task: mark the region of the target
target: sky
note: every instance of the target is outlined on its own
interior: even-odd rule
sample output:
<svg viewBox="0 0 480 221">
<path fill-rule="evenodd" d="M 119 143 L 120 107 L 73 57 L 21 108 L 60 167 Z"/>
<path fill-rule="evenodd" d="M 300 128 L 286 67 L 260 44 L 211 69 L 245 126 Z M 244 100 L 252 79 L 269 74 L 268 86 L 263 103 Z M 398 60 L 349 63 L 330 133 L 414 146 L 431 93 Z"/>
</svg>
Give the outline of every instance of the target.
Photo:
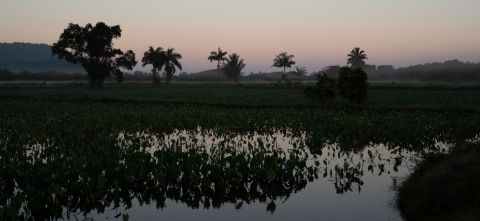
<svg viewBox="0 0 480 221">
<path fill-rule="evenodd" d="M 122 0 L 88 0 L 76 1 L 54 0 L 0 0 L 0 42 L 12 43 L 16 42 L 45 43 L 51 45 L 57 41 L 60 35 L 70 22 L 84 26 L 88 23 L 104 22 L 109 26 L 120 25 L 122 32 L 121 38 L 114 40 L 114 46 L 124 51 L 132 49 L 136 54 L 137 68 L 146 71 L 152 68 L 148 66 L 142 69 L 140 60 L 149 47 L 175 48 L 176 52 L 182 54 L 183 71 L 190 73 L 216 68 L 216 63 L 208 61 L 207 57 L 220 46 L 223 51 L 239 54 L 246 64 L 245 73 L 281 71 L 280 68 L 272 67 L 274 56 L 282 52 L 293 54 L 296 65 L 305 67 L 309 73 L 316 72 L 329 65 L 346 65 L 348 53 L 355 47 L 360 47 L 368 56 L 366 63 L 379 65 L 390 64 L 397 68 L 413 65 L 457 59 L 461 61 L 480 62 L 480 0 L 294 0 L 244 0 L 240 1 L 222 0 L 177 0 L 173 1 L 141 0 L 132 1 Z"/>
</svg>

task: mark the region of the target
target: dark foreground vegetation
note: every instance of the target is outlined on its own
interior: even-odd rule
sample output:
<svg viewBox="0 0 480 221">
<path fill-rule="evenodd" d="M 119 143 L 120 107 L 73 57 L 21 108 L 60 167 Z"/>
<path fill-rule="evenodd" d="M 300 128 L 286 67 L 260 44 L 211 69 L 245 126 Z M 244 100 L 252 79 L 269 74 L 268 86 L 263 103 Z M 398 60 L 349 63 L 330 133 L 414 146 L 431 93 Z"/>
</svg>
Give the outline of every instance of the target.
<svg viewBox="0 0 480 221">
<path fill-rule="evenodd" d="M 38 220 L 71 219 L 94 212 L 100 213 L 122 207 L 131 208 L 134 199 L 142 205 L 155 203 L 157 208 L 165 208 L 167 199 L 181 202 L 192 208 L 219 208 L 226 203 L 233 203 L 238 210 L 244 203 L 261 202 L 268 203 L 266 210 L 274 213 L 277 200 L 285 200 L 317 179 L 327 178 L 338 195 L 361 190 L 364 172 L 380 174 L 400 171 L 399 167 L 420 155 L 427 157 L 399 188 L 398 204 L 404 216 L 413 220 L 435 219 L 439 210 L 453 212 L 445 218 L 460 219 L 478 219 L 478 172 L 480 155 L 477 145 L 461 146 L 480 135 L 480 90 L 473 88 L 399 87 L 393 82 L 373 88 L 369 82 L 371 67 L 364 62 L 368 58 L 362 49 L 355 48 L 348 54 L 350 67 L 331 66 L 314 76 L 316 83 L 303 87 L 301 79 L 307 79 L 305 68 L 296 66 L 297 72 L 286 72 L 295 63 L 293 55 L 283 52 L 275 57 L 273 66 L 283 68 L 279 79 L 269 85 L 237 85 L 245 64 L 238 54 L 228 55 L 220 49 L 211 52 L 208 60 L 217 62 L 216 84 L 170 84 L 173 74 L 183 68 L 179 61 L 183 57 L 172 48 L 151 47 L 144 54 L 142 65 L 152 65 L 151 83 L 147 86 L 136 83 L 122 84 L 128 75 L 123 73 L 124 69 L 131 70 L 136 64 L 135 53 L 113 48 L 112 40 L 121 36 L 120 26 L 109 26 L 99 21 L 95 26 L 70 24 L 52 48 L 53 55 L 84 68 L 87 74 L 74 74 L 83 83 L 74 82 L 62 87 L 49 85 L 45 82 L 18 86 L 2 85 L 0 93 L 0 185 L 0 220 Z M 477 64 L 456 62 L 450 63 L 464 72 L 459 75 L 449 71 L 446 75 L 461 76 L 447 81 L 465 80 L 474 82 Z M 35 75 L 26 71 L 16 74 L 2 69 L 2 77 L 13 79 L 20 76 L 34 80 Z M 230 86 L 220 84 L 220 71 L 234 81 Z M 457 145 L 449 155 L 434 154 L 445 151 L 447 145 Z M 44 72 L 45 77 L 64 77 L 61 73 Z M 280 147 L 276 139 L 287 139 L 288 147 Z M 467 195 L 465 207 L 459 200 L 458 195 Z M 290 73 L 298 77 L 297 83 L 287 78 Z M 116 78 L 118 83 L 104 84 L 109 78 Z M 129 220 L 128 213 L 114 216 Z M 425 206 L 426 215 L 416 212 Z M 166 87 L 162 86 L 161 77 L 165 78 Z M 149 76 L 141 72 L 136 77 Z M 470 154 L 462 154 L 468 149 Z"/>
<path fill-rule="evenodd" d="M 399 186 L 395 186 L 397 193 L 397 200 L 396 204 L 402 215 L 407 220 L 480 220 L 480 143 L 458 145 L 451 149 L 450 153 L 434 153 L 426 155 L 425 159 L 417 165 L 415 171 L 402 181 Z"/>
<path fill-rule="evenodd" d="M 3 178 L 0 183 L 0 217 L 10 220 L 43 220 L 65 218 L 84 215 L 94 211 L 101 213 L 108 209 L 130 207 L 134 198 L 143 204 L 155 204 L 157 208 L 163 208 L 167 199 L 180 201 L 192 208 L 219 208 L 225 203 L 233 203 L 240 208 L 242 203 L 269 202 L 266 209 L 274 212 L 276 199 L 286 200 L 293 193 L 304 188 L 308 183 L 320 178 L 331 179 L 335 191 L 339 194 L 361 189 L 363 174 L 368 171 L 380 174 L 396 170 L 403 161 L 405 152 L 440 151 L 436 142 L 461 143 L 480 134 L 478 113 L 468 111 L 409 111 L 380 109 L 372 110 L 344 106 L 335 109 L 287 107 L 249 107 L 243 104 L 235 107 L 222 107 L 218 101 L 212 104 L 163 102 L 134 99 L 137 93 L 150 93 L 153 97 L 172 90 L 136 91 L 88 91 L 92 93 L 85 97 L 76 91 L 78 98 L 47 97 L 35 91 L 25 91 L 26 97 L 12 97 L 5 95 L 0 98 L 0 155 L 0 173 Z M 364 160 L 349 160 L 337 165 L 329 163 L 332 157 L 350 156 L 354 153 L 362 153 L 367 147 L 384 144 L 392 156 L 387 158 L 377 152 L 367 151 Z M 292 140 L 293 149 L 286 151 L 275 145 L 273 134 L 280 134 Z M 213 98 L 222 102 L 231 98 L 218 96 L 217 92 L 204 89 L 204 93 L 194 100 Z M 212 146 L 197 138 L 196 134 L 210 134 L 219 144 Z M 89 99 L 95 93 L 113 93 L 118 99 Z M 258 98 L 264 91 L 242 89 Z M 197 89 L 183 96 L 197 94 L 202 90 Z M 284 89 L 272 91 L 271 98 L 279 91 L 290 92 Z M 286 93 L 275 100 L 280 105 L 284 97 Z M 267 139 L 257 139 L 254 135 L 265 135 Z M 124 96 L 131 96 L 132 100 L 122 100 Z M 234 90 L 229 96 L 240 96 Z M 313 162 L 307 163 L 314 155 Z M 303 96 L 299 90 L 297 96 Z"/>
</svg>

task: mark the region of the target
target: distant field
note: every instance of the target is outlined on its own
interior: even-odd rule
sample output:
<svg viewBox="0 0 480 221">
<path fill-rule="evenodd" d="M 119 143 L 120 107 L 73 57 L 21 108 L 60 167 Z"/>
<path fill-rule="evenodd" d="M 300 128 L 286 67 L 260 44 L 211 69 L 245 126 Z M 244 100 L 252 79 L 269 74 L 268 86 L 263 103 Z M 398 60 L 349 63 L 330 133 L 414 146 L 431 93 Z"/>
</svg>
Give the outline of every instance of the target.
<svg viewBox="0 0 480 221">
<path fill-rule="evenodd" d="M 114 99 L 168 102 L 206 102 L 215 103 L 215 102 L 240 104 L 264 104 L 269 105 L 273 104 L 280 105 L 315 104 L 302 94 L 302 87 L 287 89 L 263 86 L 259 84 L 245 85 L 245 87 L 235 87 L 231 85 L 220 84 L 220 86 L 215 84 L 187 84 L 183 85 L 179 84 L 174 85 L 170 88 L 163 87 L 159 88 L 148 88 L 146 84 L 141 84 L 137 87 L 131 82 L 131 88 L 127 88 L 99 90 L 94 90 L 86 88 L 56 89 L 6 89 L 0 90 L 0 96 L 18 96 L 44 98 L 65 99 L 100 99 L 105 98 Z M 480 109 L 480 90 L 463 90 L 459 91 L 437 90 L 401 90 L 377 89 L 368 91 L 368 102 L 361 106 L 379 106 L 384 105 L 396 107 L 458 108 Z M 349 102 L 337 96 L 333 101 L 327 104 L 336 105 L 349 105 Z M 44 88 L 52 88 L 47 86 Z"/>
<path fill-rule="evenodd" d="M 436 82 L 410 81 L 369 81 L 371 88 L 380 87 L 446 87 L 450 87 L 454 88 L 459 87 L 480 87 L 480 82 L 474 82 L 470 81 L 466 82 L 444 82 L 440 81 Z M 88 88 L 89 86 L 87 81 L 0 81 L 0 88 L 42 88 L 49 87 L 47 88 L 70 87 L 83 87 Z M 216 86 L 214 87 L 223 86 L 236 86 L 233 81 L 210 82 L 182 81 L 173 81 L 169 83 L 171 87 L 202 86 L 209 87 Z M 152 88 L 152 84 L 151 81 L 126 81 L 122 83 L 119 83 L 115 81 L 107 81 L 104 83 L 106 88 L 127 88 L 131 89 L 142 88 Z M 252 86 L 279 87 L 283 87 L 283 84 L 278 84 L 277 82 L 269 81 L 261 81 L 257 82 L 238 82 L 238 86 Z M 315 83 L 312 81 L 302 81 L 301 87 L 302 86 Z M 165 82 L 162 82 L 162 87 L 165 87 Z"/>
<path fill-rule="evenodd" d="M 436 81 L 432 82 L 432 81 L 427 82 L 423 81 L 371 81 L 369 82 L 371 86 L 417 86 L 421 87 L 432 86 L 447 86 L 451 87 L 470 86 L 480 86 L 480 81 L 478 82 L 469 81 L 467 82 L 463 81 L 459 82 L 454 82 Z"/>
</svg>

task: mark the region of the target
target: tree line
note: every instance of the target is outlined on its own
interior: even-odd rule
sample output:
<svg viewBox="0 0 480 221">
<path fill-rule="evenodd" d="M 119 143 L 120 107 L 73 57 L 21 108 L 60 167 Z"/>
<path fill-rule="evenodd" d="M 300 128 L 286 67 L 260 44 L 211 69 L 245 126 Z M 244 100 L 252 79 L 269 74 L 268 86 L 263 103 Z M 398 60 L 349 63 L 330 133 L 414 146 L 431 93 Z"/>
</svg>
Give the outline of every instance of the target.
<svg viewBox="0 0 480 221">
<path fill-rule="evenodd" d="M 16 73 L 6 69 L 0 69 L 0 81 L 88 81 L 88 77 L 87 74 L 75 72 L 76 73 L 67 73 L 55 71 L 35 72 L 31 72 L 27 70 L 20 71 Z M 219 80 L 222 82 L 231 82 L 231 78 L 225 74 L 221 74 L 219 79 L 217 75 L 217 69 L 211 69 L 202 71 L 190 73 L 182 72 L 175 74 L 175 81 L 180 82 L 215 82 Z M 283 72 L 259 72 L 255 73 L 251 72 L 250 74 L 243 74 L 237 77 L 237 81 L 246 82 L 266 82 L 275 83 L 279 85 L 283 84 L 282 78 Z M 152 82 L 153 75 L 152 72 L 136 71 L 132 72 L 124 72 L 123 77 L 123 81 L 148 81 Z M 300 77 L 293 71 L 285 73 L 289 76 L 287 79 L 287 84 L 298 84 L 302 82 L 315 80 L 315 74 L 304 75 Z M 158 73 L 157 74 L 156 78 L 158 82 L 165 81 L 167 77 L 166 72 Z M 105 77 L 105 81 L 117 81 L 115 76 Z"/>
<path fill-rule="evenodd" d="M 121 69 L 132 70 L 137 63 L 135 57 L 135 53 L 131 50 L 124 52 L 119 49 L 113 48 L 112 40 L 121 37 L 121 30 L 119 25 L 113 26 L 109 26 L 102 22 L 98 22 L 95 26 L 88 24 L 83 28 L 77 24 L 70 23 L 60 36 L 58 42 L 53 44 L 52 49 L 52 56 L 58 56 L 59 59 L 64 59 L 68 62 L 75 64 L 79 64 L 86 70 L 91 87 L 96 88 L 101 88 L 105 79 L 111 76 L 115 76 L 120 83 L 124 80 L 124 74 Z M 165 51 L 161 46 L 154 49 L 151 45 L 142 58 L 142 66 L 152 65 L 153 84 L 157 85 L 161 82 L 157 78 L 157 71 L 163 70 L 166 75 L 166 80 L 167 88 L 173 75 L 177 69 L 182 70 L 182 66 L 179 61 L 183 56 L 179 53 L 175 52 L 175 48 L 169 48 Z M 242 71 L 246 64 L 239 54 L 233 53 L 229 55 L 219 47 L 217 51 L 212 51 L 207 58 L 210 62 L 217 61 L 217 81 L 220 82 L 220 72 L 222 72 L 237 84 L 237 79 L 242 75 Z M 287 75 L 286 68 L 290 68 L 297 63 L 293 59 L 295 55 L 289 55 L 286 51 L 275 56 L 272 67 L 284 68 L 281 76 L 285 87 Z M 348 63 L 355 67 L 360 67 L 365 64 L 364 59 L 368 59 L 364 53 L 364 51 L 355 47 L 349 55 Z M 297 71 L 291 72 L 299 77 L 305 76 L 307 72 L 305 68 L 296 66 Z"/>
<path fill-rule="evenodd" d="M 397 80 L 402 81 L 442 81 L 446 82 L 467 81 L 473 81 L 480 82 L 480 63 L 464 62 L 455 59 L 442 62 L 437 62 L 415 65 L 407 67 L 403 67 L 395 69 L 392 65 L 373 65 L 367 64 L 361 68 L 368 74 L 369 80 L 376 81 L 393 81 Z M 338 78 L 338 72 L 341 66 L 337 65 L 332 65 L 324 68 L 316 74 L 325 72 L 329 76 L 333 78 Z"/>
<path fill-rule="evenodd" d="M 52 55 L 71 63 L 81 65 L 87 72 L 86 76 L 79 73 L 68 75 L 59 72 L 49 71 L 37 73 L 31 73 L 25 70 L 15 74 L 7 70 L 0 70 L 0 80 L 4 81 L 13 80 L 88 80 L 92 88 L 102 88 L 103 81 L 115 78 L 119 82 L 130 80 L 144 81 L 150 78 L 154 85 L 159 85 L 161 78 L 165 80 L 168 86 L 177 69 L 181 71 L 182 67 L 180 60 L 183 56 L 172 48 L 164 50 L 161 46 L 154 49 L 151 45 L 141 60 L 143 66 L 152 65 L 152 74 L 146 74 L 142 72 L 124 73 L 122 69 L 131 71 L 136 64 L 135 53 L 131 50 L 124 52 L 119 49 L 113 48 L 113 39 L 121 38 L 121 30 L 119 25 L 109 26 L 102 22 L 98 22 L 95 26 L 88 24 L 84 27 L 70 23 L 60 36 L 59 40 L 51 46 Z M 480 80 L 479 74 L 480 70 L 480 63 L 461 62 L 456 59 L 442 63 L 431 63 L 395 69 L 392 65 L 370 65 L 365 63 L 367 56 L 364 51 L 357 47 L 348 54 L 347 64 L 352 68 L 361 68 L 369 76 L 369 80 L 393 80 L 476 81 Z M 216 80 L 220 83 L 220 73 L 222 73 L 222 80 L 231 79 L 236 83 L 240 79 L 244 81 L 277 81 L 278 84 L 291 85 L 294 80 L 297 84 L 304 80 L 314 80 L 315 76 L 325 74 L 333 78 L 337 78 L 341 67 L 337 65 L 328 66 L 320 71 L 309 75 L 305 67 L 297 66 L 295 70 L 285 70 L 296 64 L 293 56 L 284 51 L 274 57 L 272 67 L 282 68 L 284 72 L 262 73 L 251 73 L 247 75 L 241 71 L 247 66 L 239 54 L 233 53 L 229 55 L 219 47 L 217 51 L 212 51 L 207 58 L 211 62 L 216 61 Z M 175 78 L 180 81 L 214 81 L 213 69 L 196 73 L 180 72 Z"/>
</svg>

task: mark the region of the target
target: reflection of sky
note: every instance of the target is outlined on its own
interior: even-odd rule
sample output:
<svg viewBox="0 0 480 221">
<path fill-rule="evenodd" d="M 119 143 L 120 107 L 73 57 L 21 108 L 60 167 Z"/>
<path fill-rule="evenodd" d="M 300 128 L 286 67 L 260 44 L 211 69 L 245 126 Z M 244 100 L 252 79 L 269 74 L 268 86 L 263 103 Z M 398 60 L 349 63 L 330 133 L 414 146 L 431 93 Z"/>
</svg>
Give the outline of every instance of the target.
<svg viewBox="0 0 480 221">
<path fill-rule="evenodd" d="M 198 210 L 190 209 L 184 204 L 170 200 L 166 200 L 167 207 L 162 210 L 156 209 L 154 201 L 151 205 L 138 206 L 138 203 L 128 210 L 111 211 L 101 215 L 95 215 L 94 218 L 104 219 L 115 215 L 119 212 L 128 213 L 133 220 L 145 220 L 151 217 L 161 217 L 168 220 L 258 220 L 266 220 L 270 219 L 283 220 L 401 220 L 397 212 L 391 207 L 393 200 L 394 192 L 390 190 L 393 177 L 405 177 L 414 165 L 411 159 L 415 156 L 406 151 L 401 151 L 396 154 L 391 154 L 391 150 L 381 144 L 367 147 L 357 153 L 346 153 L 338 156 L 338 147 L 334 144 L 322 149 L 323 154 L 318 159 L 323 167 L 323 158 L 329 162 L 329 169 L 333 169 L 335 165 L 342 166 L 346 158 L 352 164 L 363 163 L 364 174 L 361 178 L 364 183 L 359 193 L 355 184 L 352 192 L 348 192 L 342 195 L 337 195 L 331 176 L 322 177 L 323 172 L 319 172 L 320 178 L 312 183 L 308 183 L 305 189 L 291 195 L 289 199 L 282 203 L 282 199 L 276 200 L 276 209 L 273 215 L 266 210 L 267 203 L 256 202 L 249 205 L 245 203 L 240 210 L 235 210 L 235 204 L 226 203 L 219 209 L 204 209 L 202 204 Z M 202 135 L 199 128 L 198 132 L 175 131 L 174 133 L 166 135 L 163 139 L 143 133 L 139 133 L 135 136 L 142 136 L 149 139 L 153 148 L 149 150 L 153 153 L 155 148 L 162 146 L 170 146 L 172 140 L 185 140 L 184 144 L 191 144 L 194 138 L 198 140 L 197 145 L 209 147 L 217 145 L 225 139 L 216 137 L 211 130 Z M 254 133 L 249 137 L 245 135 L 239 135 L 228 138 L 238 144 L 244 140 L 251 143 L 260 140 L 265 144 L 276 146 L 286 151 L 293 148 L 293 143 L 300 144 L 305 136 L 303 132 L 299 137 L 293 138 L 287 133 L 286 137 L 280 133 L 275 133 L 271 135 L 265 135 Z M 393 163 L 389 164 L 386 160 L 394 158 L 400 154 L 405 157 L 396 173 L 393 169 Z M 368 155 L 369 150 L 375 155 L 373 163 L 375 165 L 373 173 L 367 170 L 370 161 Z M 378 163 L 385 163 L 385 172 L 379 176 Z M 314 161 L 310 153 L 307 165 L 313 165 Z M 443 143 L 436 144 L 444 149 L 449 146 Z M 120 133 L 119 138 L 124 136 Z"/>
<path fill-rule="evenodd" d="M 436 61 L 440 62 L 457 58 L 463 61 L 479 62 L 480 48 L 478 41 L 480 37 L 480 14 L 476 12 L 480 6 L 480 0 L 462 0 L 386 1 L 376 0 L 354 1 L 327 1 L 305 0 L 299 1 L 275 0 L 256 1 L 252 0 L 238 1 L 201 0 L 155 1 L 151 0 L 135 1 L 116 0 L 96 1 L 91 0 L 79 1 L 28 1 L 2 0 L 0 8 L 0 42 L 26 42 L 51 44 L 57 41 L 60 34 L 70 21 L 81 25 L 102 21 L 110 25 L 120 25 L 123 31 L 121 38 L 115 41 L 116 46 L 124 50 L 132 49 L 137 53 L 138 61 L 149 46 L 173 47 L 184 56 L 182 61 L 186 71 L 191 72 L 215 68 L 216 64 L 210 63 L 207 59 L 209 53 L 220 46 L 230 53 L 239 53 L 247 65 L 246 73 L 279 70 L 270 67 L 275 54 L 285 51 L 294 55 L 298 65 L 305 66 L 309 72 L 317 71 L 323 67 L 334 64 L 345 65 L 348 52 L 354 47 L 362 47 L 370 58 L 366 63 L 377 64 L 392 64 L 396 67 Z"/>
</svg>

